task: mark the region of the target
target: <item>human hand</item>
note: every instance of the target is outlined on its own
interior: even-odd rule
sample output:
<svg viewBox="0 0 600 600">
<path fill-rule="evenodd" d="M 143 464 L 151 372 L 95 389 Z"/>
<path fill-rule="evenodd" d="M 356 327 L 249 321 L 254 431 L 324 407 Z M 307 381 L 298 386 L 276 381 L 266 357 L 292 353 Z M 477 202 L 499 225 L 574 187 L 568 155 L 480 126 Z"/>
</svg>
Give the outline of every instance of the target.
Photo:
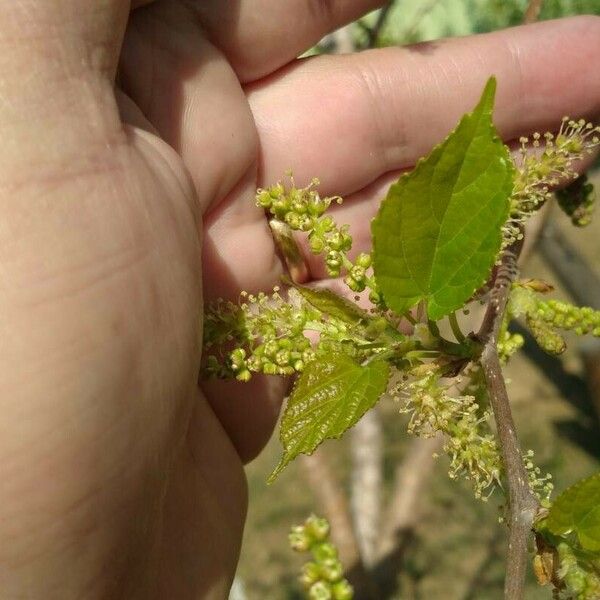
<svg viewBox="0 0 600 600">
<path fill-rule="evenodd" d="M 358 251 L 368 243 L 368 222 L 386 185 L 449 131 L 459 116 L 473 105 L 490 73 L 498 77 L 497 125 L 507 141 L 536 129 L 554 128 L 563 115 L 592 116 L 600 112 L 600 76 L 594 66 L 600 54 L 600 19 L 572 19 L 482 36 L 350 56 L 293 60 L 326 32 L 376 6 L 376 1 L 318 2 L 159 0 L 131 13 L 125 0 L 33 0 L 6 3 L 0 9 L 0 130 L 3 134 L 0 165 L 2 219 L 0 229 L 2 342 L 0 353 L 0 588 L 4 599 L 128 598 L 225 598 L 238 555 L 246 501 L 242 462 L 257 454 L 272 430 L 284 387 L 257 379 L 252 388 L 221 382 L 196 387 L 201 345 L 202 268 L 205 300 L 274 286 L 283 272 L 264 216 L 253 204 L 254 189 L 275 182 L 290 167 L 300 184 L 318 175 L 323 193 L 345 195 L 338 220 L 350 223 Z M 311 263 L 313 279 L 326 276 Z"/>
</svg>

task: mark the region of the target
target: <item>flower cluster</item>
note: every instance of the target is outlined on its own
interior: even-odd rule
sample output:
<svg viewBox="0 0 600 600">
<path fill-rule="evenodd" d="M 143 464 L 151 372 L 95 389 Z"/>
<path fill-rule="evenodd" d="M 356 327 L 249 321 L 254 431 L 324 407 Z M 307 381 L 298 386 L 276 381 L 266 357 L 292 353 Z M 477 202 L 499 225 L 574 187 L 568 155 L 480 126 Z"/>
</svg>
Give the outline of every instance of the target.
<svg viewBox="0 0 600 600">
<path fill-rule="evenodd" d="M 526 471 L 528 475 L 530 488 L 536 495 L 540 501 L 545 502 L 549 500 L 554 489 L 554 485 L 552 482 L 552 475 L 548 473 L 542 475 L 541 469 L 534 464 L 533 460 L 534 454 L 534 450 L 528 450 L 523 457 Z"/>
<path fill-rule="evenodd" d="M 536 132 L 531 138 L 525 137 L 520 138 L 520 157 L 516 162 L 517 171 L 511 202 L 509 219 L 504 228 L 504 242 L 506 247 L 522 237 L 522 224 L 551 197 L 551 190 L 562 182 L 576 179 L 578 175 L 573 166 L 575 162 L 592 153 L 594 149 L 600 145 L 600 129 L 582 119 L 576 121 L 564 116 L 558 135 L 547 132 L 543 136 Z"/>
<path fill-rule="evenodd" d="M 553 300 L 547 301 L 538 301 L 535 311 L 530 315 L 534 318 L 556 328 L 573 331 L 578 335 L 586 335 L 591 333 L 593 336 L 600 337 L 600 312 L 589 307 L 578 307 L 565 302 Z"/>
<path fill-rule="evenodd" d="M 243 292 L 239 304 L 219 300 L 205 311 L 205 321 L 204 348 L 211 350 L 217 345 L 216 352 L 208 356 L 205 371 L 208 375 L 220 377 L 234 377 L 241 381 L 248 381 L 253 373 L 262 373 L 272 375 L 290 375 L 302 371 L 306 363 L 314 359 L 315 354 L 311 342 L 305 335 L 305 330 L 310 328 L 311 321 L 319 322 L 323 319 L 320 313 L 302 300 L 299 296 L 290 291 L 287 302 L 279 293 L 276 287 L 271 295 L 261 293 L 254 295 Z M 226 353 L 221 345 L 229 341 L 235 342 L 236 348 Z"/>
<path fill-rule="evenodd" d="M 306 563 L 303 567 L 300 579 L 309 600 L 351 600 L 353 596 L 353 588 L 344 577 L 343 567 L 339 559 L 337 549 L 329 540 L 330 526 L 326 519 L 321 518 L 311 515 L 304 524 L 293 527 L 289 535 L 289 542 L 292 549 L 298 552 L 311 552 L 312 560 Z"/>
<path fill-rule="evenodd" d="M 549 324 L 530 315 L 527 315 L 526 320 L 527 325 L 532 335 L 536 342 L 546 353 L 557 356 L 563 353 L 567 347 L 566 342 L 562 336 Z"/>
<path fill-rule="evenodd" d="M 490 416 L 487 411 L 482 411 L 473 395 L 451 395 L 448 388 L 441 383 L 439 371 L 430 365 L 424 365 L 413 370 L 412 380 L 399 382 L 392 391 L 392 395 L 404 400 L 401 411 L 410 415 L 408 431 L 420 437 L 430 437 L 440 432 L 448 436 L 444 448 L 450 459 L 449 476 L 453 479 L 463 476 L 470 480 L 477 498 L 486 499 L 489 495 L 483 493 L 499 484 L 501 473 L 501 458 L 495 438 L 491 432 L 485 431 Z M 476 379 L 478 371 L 474 369 L 472 375 Z"/>
<path fill-rule="evenodd" d="M 210 377 L 235 378 L 241 381 L 249 381 L 253 373 L 289 376 L 303 371 L 306 365 L 320 353 L 324 354 L 342 352 L 361 361 L 381 350 L 375 341 L 380 336 L 386 334 L 385 328 L 388 323 L 383 317 L 370 319 L 366 323 L 339 318 L 315 307 L 295 288 L 289 289 L 285 299 L 276 286 L 270 296 L 262 292 L 256 295 L 243 292 L 237 304 L 220 300 L 208 307 L 205 312 L 204 347 L 207 355 L 204 373 Z M 235 348 L 226 349 L 228 345 Z"/>
<path fill-rule="evenodd" d="M 523 336 L 519 333 L 513 333 L 505 330 L 500 334 L 497 345 L 499 357 L 502 364 L 506 364 L 512 355 L 522 348 L 525 342 Z"/>
<path fill-rule="evenodd" d="M 332 277 L 338 277 L 344 274 L 344 281 L 353 292 L 362 292 L 368 287 L 371 291 L 371 297 L 376 304 L 379 300 L 374 279 L 369 270 L 372 262 L 370 254 L 360 253 L 354 262 L 349 259 L 348 254 L 352 247 L 352 238 L 349 233 L 349 225 L 338 226 L 330 215 L 324 214 L 333 202 L 342 203 L 342 197 L 328 197 L 322 198 L 315 188 L 319 183 L 318 179 L 313 179 L 310 185 L 304 188 L 297 188 L 292 177 L 290 189 L 279 183 L 267 189 L 258 189 L 256 197 L 257 205 L 265 210 L 277 220 L 288 225 L 291 230 L 307 233 L 310 251 L 314 254 L 323 256 L 328 275 Z"/>
<path fill-rule="evenodd" d="M 557 355 L 563 353 L 567 344 L 557 329 L 568 330 L 580 335 L 591 334 L 595 336 L 600 336 L 600 312 L 589 307 L 578 307 L 568 303 L 555 300 L 544 301 L 538 298 L 533 288 L 518 283 L 513 288 L 510 299 L 509 312 L 513 317 L 525 316 L 527 325 L 533 336 L 542 349 L 551 354 Z"/>
</svg>

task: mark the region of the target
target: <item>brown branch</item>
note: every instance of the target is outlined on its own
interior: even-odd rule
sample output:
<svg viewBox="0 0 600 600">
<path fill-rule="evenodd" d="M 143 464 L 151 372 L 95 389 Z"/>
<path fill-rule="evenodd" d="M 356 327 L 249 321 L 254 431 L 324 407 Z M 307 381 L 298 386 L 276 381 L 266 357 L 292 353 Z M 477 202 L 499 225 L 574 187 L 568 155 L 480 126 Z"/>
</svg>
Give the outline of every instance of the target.
<svg viewBox="0 0 600 600">
<path fill-rule="evenodd" d="M 394 487 L 384 521 L 385 529 L 381 534 L 378 551 L 380 560 L 386 556 L 393 554 L 407 532 L 413 529 L 419 518 L 424 488 L 433 470 L 435 463 L 435 454 L 439 452 L 443 445 L 443 436 L 439 435 L 431 438 L 417 438 L 412 440 L 405 458 L 396 469 Z"/>
<path fill-rule="evenodd" d="M 531 532 L 531 528 L 539 507 L 538 501 L 530 488 L 522 454 L 520 449 L 497 349 L 498 337 L 509 296 L 511 286 L 518 273 L 517 262 L 521 249 L 520 245 L 506 249 L 497 270 L 486 313 L 477 337 L 484 345 L 481 357 L 481 362 L 494 415 L 503 463 L 507 482 L 509 501 L 509 537 L 505 579 L 504 596 L 506 600 L 519 600 L 523 598 L 528 551 L 527 545 Z"/>
<path fill-rule="evenodd" d="M 543 4 L 543 0 L 530 0 L 527 8 L 524 14 L 523 20 L 523 24 L 530 24 L 536 22 L 540 13 Z"/>
</svg>

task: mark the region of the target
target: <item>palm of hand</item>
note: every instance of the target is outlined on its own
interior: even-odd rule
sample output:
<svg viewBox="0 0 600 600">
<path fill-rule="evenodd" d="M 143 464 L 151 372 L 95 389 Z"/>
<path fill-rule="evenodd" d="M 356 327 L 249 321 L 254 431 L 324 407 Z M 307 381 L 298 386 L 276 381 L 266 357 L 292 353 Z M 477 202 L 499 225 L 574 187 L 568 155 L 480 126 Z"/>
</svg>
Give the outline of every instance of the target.
<svg viewBox="0 0 600 600">
<path fill-rule="evenodd" d="M 216 598 L 225 596 L 238 551 L 245 507 L 245 486 L 241 460 L 255 456 L 274 426 L 282 384 L 255 383 L 252 392 L 235 384 L 196 385 L 200 348 L 199 315 L 202 303 L 200 252 L 202 244 L 204 298 L 233 297 L 242 289 L 267 289 L 277 283 L 282 270 L 264 217 L 252 202 L 255 187 L 270 184 L 291 167 L 301 182 L 319 175 L 324 193 L 349 195 L 340 219 L 350 224 L 359 250 L 368 245 L 368 221 L 383 188 L 449 130 L 457 116 L 472 104 L 487 76 L 494 71 L 500 80 L 499 126 L 506 137 L 554 126 L 563 113 L 597 111 L 600 79 L 581 66 L 569 95 L 530 90 L 544 55 L 535 49 L 538 33 L 511 33 L 445 44 L 443 52 L 392 50 L 355 57 L 327 58 L 284 66 L 331 27 L 377 3 L 364 0 L 342 8 L 287 8 L 301 25 L 292 34 L 278 26 L 286 17 L 275 1 L 259 29 L 242 7 L 235 17 L 218 3 L 158 2 L 132 15 L 121 59 L 120 82 L 125 93 L 117 93 L 124 130 L 109 99 L 99 107 L 95 99 L 111 96 L 109 79 L 90 83 L 93 100 L 67 121 L 77 134 L 64 140 L 56 169 L 74 164 L 73 173 L 57 182 L 52 167 L 28 193 L 36 201 L 26 214 L 30 233 L 26 243 L 9 240 L 7 280 L 18 292 L 3 296 L 8 340 L 29 332 L 25 345 L 15 344 L 3 354 L 4 418 L 15 430 L 0 439 L 0 455 L 9 456 L 2 479 L 11 483 L 0 503 L 12 518 L 6 534 L 18 541 L 0 559 L 0 588 L 20 592 L 25 575 L 33 573 L 30 598 L 57 585 L 57 598 L 78 597 L 84 589 L 92 597 Z M 580 47 L 598 45 L 598 22 L 582 19 L 578 23 L 546 26 L 544 39 L 556 40 L 556 72 L 569 71 Z M 438 91 L 440 78 L 460 77 L 475 51 L 486 57 L 469 80 Z M 115 8 L 100 41 L 117 46 L 124 15 Z M 47 249 L 48 259 L 41 270 L 31 242 Z M 31 373 L 21 365 L 37 365 L 35 384 L 23 385 Z M 56 205 L 48 212 L 39 201 L 39 190 Z M 16 225 L 24 215 L 21 208 L 11 209 Z M 69 591 L 64 595 L 65 565 L 69 565 Z M 316 264 L 310 266 L 314 279 L 325 277 Z M 568 34 L 574 39 L 569 51 L 560 40 Z M 516 76 L 513 62 L 520 56 L 520 71 Z"/>
</svg>

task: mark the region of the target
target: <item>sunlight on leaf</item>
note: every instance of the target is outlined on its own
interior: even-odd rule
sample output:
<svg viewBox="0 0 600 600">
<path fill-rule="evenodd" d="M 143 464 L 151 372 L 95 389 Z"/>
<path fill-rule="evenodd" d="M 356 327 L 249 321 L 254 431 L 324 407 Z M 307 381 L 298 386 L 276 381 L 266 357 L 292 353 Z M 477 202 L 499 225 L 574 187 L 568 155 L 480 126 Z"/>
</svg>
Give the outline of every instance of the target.
<svg viewBox="0 0 600 600">
<path fill-rule="evenodd" d="M 389 374 L 389 365 L 382 360 L 375 360 L 365 365 L 358 364 L 351 358 L 343 354 L 327 356 L 327 362 L 316 360 L 309 364 L 296 383 L 287 404 L 280 426 L 280 437 L 284 450 L 282 459 L 267 481 L 272 482 L 287 465 L 300 454 L 311 454 L 324 439 L 338 438 L 358 421 L 378 400 L 386 390 Z"/>
<path fill-rule="evenodd" d="M 492 77 L 488 82 L 478 105 L 472 113 L 464 116 L 455 130 L 408 174 L 403 176 L 390 189 L 372 225 L 375 274 L 386 304 L 398 314 L 404 314 L 420 300 L 426 300 L 429 319 L 437 320 L 461 307 L 487 279 L 501 246 L 501 228 L 508 216 L 510 195 L 513 187 L 514 169 L 507 149 L 499 138 L 492 122 L 492 113 L 496 84 Z"/>
</svg>

